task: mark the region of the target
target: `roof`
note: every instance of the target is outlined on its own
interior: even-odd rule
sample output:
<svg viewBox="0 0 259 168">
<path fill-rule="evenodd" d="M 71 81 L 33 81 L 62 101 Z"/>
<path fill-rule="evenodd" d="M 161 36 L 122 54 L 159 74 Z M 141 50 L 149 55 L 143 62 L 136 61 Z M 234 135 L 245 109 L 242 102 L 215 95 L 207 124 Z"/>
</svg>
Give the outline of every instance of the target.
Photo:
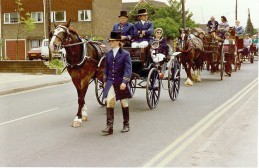
<svg viewBox="0 0 259 168">
<path fill-rule="evenodd" d="M 151 3 L 156 6 L 161 7 L 165 7 L 169 5 L 170 4 L 168 4 L 165 2 L 164 2 L 157 0 L 135 0 L 134 2 L 125 0 L 122 0 L 122 10 L 127 11 L 129 12 L 130 10 L 131 9 L 141 4 L 147 3 Z"/>
</svg>

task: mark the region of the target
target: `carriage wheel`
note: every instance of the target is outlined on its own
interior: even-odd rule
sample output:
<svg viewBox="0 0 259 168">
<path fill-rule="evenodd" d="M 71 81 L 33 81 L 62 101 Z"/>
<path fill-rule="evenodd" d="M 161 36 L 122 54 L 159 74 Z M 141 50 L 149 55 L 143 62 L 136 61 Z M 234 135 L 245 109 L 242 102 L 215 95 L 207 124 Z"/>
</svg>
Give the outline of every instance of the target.
<svg viewBox="0 0 259 168">
<path fill-rule="evenodd" d="M 234 63 L 233 61 L 234 65 L 234 71 L 237 71 L 238 63 L 238 56 L 236 54 L 234 57 L 234 61 L 233 59 Z"/>
<path fill-rule="evenodd" d="M 223 80 L 224 66 L 224 53 L 221 54 L 220 68 L 220 74 L 221 80 Z"/>
<path fill-rule="evenodd" d="M 180 88 L 180 71 L 181 67 L 180 67 L 181 65 L 176 61 L 174 61 L 169 67 L 171 68 L 168 71 L 168 89 L 169 95 L 172 101 L 176 100 L 178 96 Z"/>
<path fill-rule="evenodd" d="M 149 108 L 152 109 L 156 107 L 159 101 L 161 88 L 161 80 L 159 78 L 159 73 L 157 69 L 156 68 L 152 68 L 149 73 L 148 76 L 146 84 L 146 97 Z"/>
<path fill-rule="evenodd" d="M 130 84 L 132 95 L 133 96 L 136 90 L 137 80 L 138 79 L 135 78 L 131 79 Z"/>
<path fill-rule="evenodd" d="M 96 98 L 99 104 L 103 106 L 106 105 L 106 100 L 105 102 L 102 98 L 104 89 L 103 84 L 104 83 L 100 80 L 96 78 L 95 81 L 95 90 Z"/>
<path fill-rule="evenodd" d="M 238 55 L 239 64 L 238 65 L 238 70 L 242 69 L 241 68 L 242 60 L 242 54 L 240 52 Z"/>
<path fill-rule="evenodd" d="M 251 57 L 250 55 L 251 59 L 250 57 L 250 63 L 253 63 L 254 61 L 254 53 L 251 53 Z"/>
</svg>

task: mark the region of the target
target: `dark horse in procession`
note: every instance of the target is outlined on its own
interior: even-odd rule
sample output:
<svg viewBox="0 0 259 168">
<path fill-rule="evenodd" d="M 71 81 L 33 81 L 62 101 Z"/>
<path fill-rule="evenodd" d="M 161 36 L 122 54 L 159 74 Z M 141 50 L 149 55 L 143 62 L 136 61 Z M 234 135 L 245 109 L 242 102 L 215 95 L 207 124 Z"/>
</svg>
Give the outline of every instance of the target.
<svg viewBox="0 0 259 168">
<path fill-rule="evenodd" d="M 81 127 L 82 121 L 86 121 L 88 119 L 87 110 L 85 103 L 85 97 L 89 84 L 93 81 L 102 81 L 103 76 L 105 53 L 103 45 L 99 42 L 84 39 L 77 34 L 77 32 L 70 28 L 70 20 L 66 24 L 58 25 L 54 24 L 55 30 L 51 32 L 50 49 L 52 52 L 59 49 L 64 48 L 66 53 L 63 57 L 67 70 L 72 79 L 73 84 L 76 88 L 78 96 L 78 109 L 77 114 L 73 122 L 72 127 Z"/>
<path fill-rule="evenodd" d="M 201 82 L 201 72 L 203 65 L 203 53 L 204 55 L 203 43 L 200 39 L 191 34 L 190 33 L 190 29 L 186 28 L 188 29 L 179 29 L 180 36 L 178 39 L 177 51 L 181 51 L 180 61 L 182 64 L 185 70 L 187 75 L 187 79 L 185 83 L 183 83 L 187 86 L 192 86 L 194 81 L 195 82 Z"/>
</svg>

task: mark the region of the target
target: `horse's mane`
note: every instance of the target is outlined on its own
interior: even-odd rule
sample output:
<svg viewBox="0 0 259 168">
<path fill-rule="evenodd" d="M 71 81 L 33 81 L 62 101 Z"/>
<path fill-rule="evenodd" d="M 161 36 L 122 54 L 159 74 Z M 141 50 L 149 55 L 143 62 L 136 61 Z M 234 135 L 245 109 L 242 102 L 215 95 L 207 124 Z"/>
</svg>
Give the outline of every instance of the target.
<svg viewBox="0 0 259 168">
<path fill-rule="evenodd" d="M 72 33 L 74 35 L 78 35 L 78 34 L 74 29 L 69 27 L 68 29 L 70 33 Z"/>
</svg>

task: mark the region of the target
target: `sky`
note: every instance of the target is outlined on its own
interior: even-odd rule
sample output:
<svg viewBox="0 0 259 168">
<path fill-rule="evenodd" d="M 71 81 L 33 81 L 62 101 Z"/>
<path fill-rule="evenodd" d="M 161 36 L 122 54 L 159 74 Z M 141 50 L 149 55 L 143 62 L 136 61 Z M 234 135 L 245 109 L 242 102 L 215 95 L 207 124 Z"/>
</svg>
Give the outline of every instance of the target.
<svg viewBox="0 0 259 168">
<path fill-rule="evenodd" d="M 234 26 L 235 22 L 235 6 L 236 0 L 185 0 L 185 6 L 186 10 L 188 10 L 193 13 L 193 17 L 192 18 L 196 23 L 205 24 L 207 23 L 211 16 L 215 16 L 216 20 L 220 22 L 220 18 L 224 15 L 227 19 L 230 25 L 230 26 Z M 237 0 L 238 4 L 238 10 L 237 8 L 238 13 L 237 15 L 239 22 L 240 20 L 240 25 L 244 26 L 245 27 L 247 23 L 248 13 L 248 7 L 250 10 L 250 15 L 252 23 L 254 27 L 255 28 L 259 28 L 259 0 Z M 122 2 L 137 2 L 140 0 L 122 0 Z M 167 2 L 167 0 L 156 0 L 158 1 L 162 1 Z"/>
</svg>

